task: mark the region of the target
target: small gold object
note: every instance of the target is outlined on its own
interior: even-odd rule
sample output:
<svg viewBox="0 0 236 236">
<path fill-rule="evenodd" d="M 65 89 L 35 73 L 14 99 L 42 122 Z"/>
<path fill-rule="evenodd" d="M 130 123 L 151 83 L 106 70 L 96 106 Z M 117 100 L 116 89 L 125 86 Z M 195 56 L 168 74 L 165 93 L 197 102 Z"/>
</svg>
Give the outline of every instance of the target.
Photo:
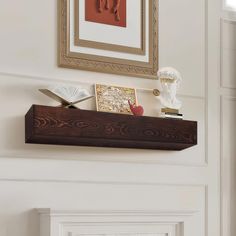
<svg viewBox="0 0 236 236">
<path fill-rule="evenodd" d="M 158 89 L 154 89 L 153 92 L 154 95 L 156 96 L 160 96 L 160 91 Z"/>
<path fill-rule="evenodd" d="M 177 109 L 167 108 L 163 108 L 162 107 L 161 112 L 166 113 L 179 114 L 179 110 Z"/>
<path fill-rule="evenodd" d="M 160 81 L 164 83 L 174 83 L 175 81 L 175 79 L 169 78 L 160 78 Z"/>
</svg>

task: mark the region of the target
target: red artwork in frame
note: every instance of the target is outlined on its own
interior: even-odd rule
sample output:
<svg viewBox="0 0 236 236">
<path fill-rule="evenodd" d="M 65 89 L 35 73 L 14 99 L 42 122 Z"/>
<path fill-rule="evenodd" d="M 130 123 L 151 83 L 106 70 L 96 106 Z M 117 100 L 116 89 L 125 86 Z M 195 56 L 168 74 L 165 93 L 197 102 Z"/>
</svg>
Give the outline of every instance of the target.
<svg viewBox="0 0 236 236">
<path fill-rule="evenodd" d="M 88 21 L 105 24 L 117 26 L 122 27 L 126 27 L 126 0 L 85 0 L 85 20 Z"/>
</svg>

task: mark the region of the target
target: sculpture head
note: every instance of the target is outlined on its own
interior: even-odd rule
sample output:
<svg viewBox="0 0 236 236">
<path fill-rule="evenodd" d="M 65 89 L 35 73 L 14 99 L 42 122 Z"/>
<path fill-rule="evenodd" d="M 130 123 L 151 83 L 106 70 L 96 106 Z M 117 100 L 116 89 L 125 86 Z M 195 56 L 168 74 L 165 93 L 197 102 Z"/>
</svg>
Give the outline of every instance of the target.
<svg viewBox="0 0 236 236">
<path fill-rule="evenodd" d="M 165 67 L 167 68 L 163 68 L 158 71 L 157 76 L 160 82 L 161 87 L 160 96 L 161 96 L 162 102 L 165 107 L 169 107 L 174 108 L 174 107 L 178 108 L 181 106 L 179 101 L 178 101 L 176 97 L 177 91 L 179 87 L 182 80 L 181 76 L 179 72 L 173 68 L 169 67 Z"/>
<path fill-rule="evenodd" d="M 169 67 L 165 67 L 165 68 L 160 69 L 157 74 L 157 76 L 160 81 L 160 82 L 163 92 L 169 93 L 172 96 L 176 96 L 176 94 L 182 80 L 181 76 L 179 72 L 173 68 Z"/>
</svg>

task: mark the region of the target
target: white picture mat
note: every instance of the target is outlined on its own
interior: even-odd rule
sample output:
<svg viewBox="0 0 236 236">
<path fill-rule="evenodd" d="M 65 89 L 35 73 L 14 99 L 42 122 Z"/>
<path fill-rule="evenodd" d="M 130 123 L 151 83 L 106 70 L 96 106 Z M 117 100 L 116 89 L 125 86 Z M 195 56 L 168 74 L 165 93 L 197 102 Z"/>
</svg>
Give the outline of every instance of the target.
<svg viewBox="0 0 236 236">
<path fill-rule="evenodd" d="M 85 0 L 79 0 L 79 33 L 80 39 L 93 41 L 95 42 L 99 42 L 118 45 L 139 48 L 141 48 L 141 23 L 142 25 L 141 18 L 141 0 L 127 0 L 127 27 L 116 27 L 118 26 L 104 24 L 85 21 Z"/>
<path fill-rule="evenodd" d="M 146 7 L 145 5 L 146 15 L 146 48 L 145 55 L 138 55 L 120 52 L 108 51 L 109 50 L 96 49 L 85 47 L 76 46 L 74 37 L 75 33 L 74 26 L 74 18 L 75 20 L 74 11 L 74 0 L 70 0 L 70 51 L 73 52 L 86 54 L 100 56 L 129 60 L 136 61 L 144 62 L 148 63 L 149 61 L 149 1 L 145 1 Z"/>
</svg>

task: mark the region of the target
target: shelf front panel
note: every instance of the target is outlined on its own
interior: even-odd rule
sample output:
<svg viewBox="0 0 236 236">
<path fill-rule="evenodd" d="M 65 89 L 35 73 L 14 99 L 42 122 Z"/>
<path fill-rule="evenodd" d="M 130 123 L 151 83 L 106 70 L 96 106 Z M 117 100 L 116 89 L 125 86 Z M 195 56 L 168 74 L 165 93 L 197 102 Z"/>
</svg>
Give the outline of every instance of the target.
<svg viewBox="0 0 236 236">
<path fill-rule="evenodd" d="M 69 109 L 63 108 L 33 105 L 26 115 L 25 123 L 26 125 L 26 143 L 52 144 L 109 147 L 133 148 L 152 149 L 175 150 L 181 150 L 197 144 L 197 122 L 181 120 L 156 118 L 154 117 L 138 117 L 134 116 L 100 112 L 75 109 Z"/>
</svg>

